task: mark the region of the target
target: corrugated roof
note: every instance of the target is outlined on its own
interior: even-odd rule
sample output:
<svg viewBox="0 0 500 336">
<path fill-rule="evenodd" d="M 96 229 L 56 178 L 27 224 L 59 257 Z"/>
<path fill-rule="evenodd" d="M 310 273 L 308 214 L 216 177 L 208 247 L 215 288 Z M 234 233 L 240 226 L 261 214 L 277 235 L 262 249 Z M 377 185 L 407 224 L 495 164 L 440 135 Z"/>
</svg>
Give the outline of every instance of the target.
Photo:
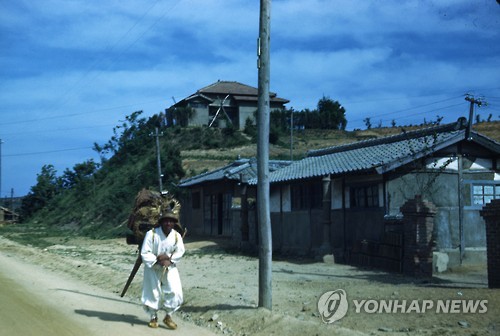
<svg viewBox="0 0 500 336">
<path fill-rule="evenodd" d="M 257 162 L 255 158 L 250 159 L 239 159 L 223 167 L 180 181 L 179 187 L 187 187 L 199 184 L 227 179 L 228 180 L 237 180 L 246 183 L 247 181 L 257 179 Z M 290 164 L 290 161 L 270 160 L 269 163 L 269 171 L 271 172 Z"/>
</svg>

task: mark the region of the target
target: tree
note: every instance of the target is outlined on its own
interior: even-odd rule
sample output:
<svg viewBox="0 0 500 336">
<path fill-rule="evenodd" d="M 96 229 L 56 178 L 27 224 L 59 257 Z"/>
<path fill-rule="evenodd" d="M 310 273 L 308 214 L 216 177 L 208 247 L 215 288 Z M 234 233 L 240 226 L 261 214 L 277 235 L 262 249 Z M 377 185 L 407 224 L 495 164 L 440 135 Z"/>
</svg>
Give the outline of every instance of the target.
<svg viewBox="0 0 500 336">
<path fill-rule="evenodd" d="M 290 126 L 289 119 L 290 111 L 289 111 L 285 109 L 275 109 L 270 112 L 270 121 L 271 125 L 275 127 L 278 131 L 284 132 L 288 130 Z"/>
<path fill-rule="evenodd" d="M 328 97 L 323 96 L 318 102 L 317 107 L 318 112 L 320 121 L 320 128 L 327 129 L 336 129 L 345 130 L 347 123 L 345 115 L 345 109 L 341 106 L 339 102 L 333 100 Z"/>
<path fill-rule="evenodd" d="M 371 129 L 372 125 L 371 122 L 371 118 L 368 117 L 362 120 L 364 121 L 367 128 L 367 129 Z"/>
<path fill-rule="evenodd" d="M 250 117 L 247 117 L 247 118 L 245 121 L 244 133 L 253 139 L 256 139 L 257 135 L 257 128 L 256 126 Z"/>
<path fill-rule="evenodd" d="M 91 159 L 79 164 L 74 165 L 73 170 L 66 169 L 63 174 L 61 178 L 62 187 L 65 189 L 69 189 L 75 187 L 81 186 L 87 182 L 93 175 L 98 169 L 98 165 Z"/>
<path fill-rule="evenodd" d="M 125 121 L 122 121 L 122 124 L 113 128 L 113 135 L 107 143 L 102 146 L 94 142 L 93 150 L 97 152 L 103 161 L 106 154 L 114 154 L 116 159 L 121 158 L 121 156 L 117 154 L 121 151 L 123 155 L 133 149 L 126 147 L 131 144 L 134 139 L 138 138 L 140 134 L 147 135 L 144 133 L 147 128 L 143 127 L 146 123 L 146 118 L 139 118 L 143 111 L 137 111 L 128 116 L 125 117 Z"/>
<path fill-rule="evenodd" d="M 34 213 L 43 208 L 61 191 L 61 184 L 60 179 L 58 179 L 56 175 L 57 171 L 55 170 L 54 166 L 49 164 L 50 165 L 45 165 L 41 168 L 41 172 L 37 176 L 37 184 L 31 187 L 31 189 L 27 196 L 23 198 L 21 209 L 21 217 L 24 219 L 31 217 Z"/>
<path fill-rule="evenodd" d="M 167 116 L 167 120 L 168 126 L 178 125 L 182 127 L 187 127 L 189 124 L 189 120 L 194 116 L 195 112 L 194 108 L 188 107 L 174 107 L 166 111 Z"/>
</svg>

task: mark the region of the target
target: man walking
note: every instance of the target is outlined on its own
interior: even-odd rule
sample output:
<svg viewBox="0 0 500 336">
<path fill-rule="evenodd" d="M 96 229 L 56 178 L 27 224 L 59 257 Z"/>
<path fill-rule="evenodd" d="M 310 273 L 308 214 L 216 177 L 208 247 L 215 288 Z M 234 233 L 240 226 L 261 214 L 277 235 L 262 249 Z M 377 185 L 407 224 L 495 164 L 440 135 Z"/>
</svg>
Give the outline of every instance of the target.
<svg viewBox="0 0 500 336">
<path fill-rule="evenodd" d="M 141 254 L 142 260 L 145 265 L 144 272 L 142 299 L 145 311 L 150 315 L 149 327 L 154 328 L 158 328 L 158 312 L 161 308 L 167 313 L 163 321 L 168 328 L 172 329 L 176 329 L 177 325 L 172 319 L 172 315 L 181 305 L 183 301 L 183 294 L 181 282 L 178 270 L 176 266 L 184 254 L 185 250 L 182 237 L 177 231 L 173 229 L 178 220 L 178 215 L 170 211 L 166 211 L 161 214 L 158 223 L 159 225 L 146 233 L 141 250 Z"/>
</svg>

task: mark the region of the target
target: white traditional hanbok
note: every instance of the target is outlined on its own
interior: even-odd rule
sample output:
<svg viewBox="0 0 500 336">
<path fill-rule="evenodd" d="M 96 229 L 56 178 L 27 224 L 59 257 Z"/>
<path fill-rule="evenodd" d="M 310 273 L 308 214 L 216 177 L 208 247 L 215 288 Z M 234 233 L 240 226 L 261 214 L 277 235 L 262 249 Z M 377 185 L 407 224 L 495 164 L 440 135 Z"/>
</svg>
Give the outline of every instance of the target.
<svg viewBox="0 0 500 336">
<path fill-rule="evenodd" d="M 178 232 L 172 229 L 166 237 L 160 226 L 147 232 L 141 250 L 141 254 L 142 260 L 145 266 L 144 272 L 142 298 L 141 298 L 145 311 L 152 316 L 156 314 L 159 309 L 164 309 L 169 316 L 179 308 L 183 301 L 183 294 L 181 282 L 178 270 L 176 266 L 184 254 L 185 250 L 182 237 Z M 156 263 L 157 256 L 164 254 L 169 256 L 173 264 L 166 268 Z"/>
</svg>

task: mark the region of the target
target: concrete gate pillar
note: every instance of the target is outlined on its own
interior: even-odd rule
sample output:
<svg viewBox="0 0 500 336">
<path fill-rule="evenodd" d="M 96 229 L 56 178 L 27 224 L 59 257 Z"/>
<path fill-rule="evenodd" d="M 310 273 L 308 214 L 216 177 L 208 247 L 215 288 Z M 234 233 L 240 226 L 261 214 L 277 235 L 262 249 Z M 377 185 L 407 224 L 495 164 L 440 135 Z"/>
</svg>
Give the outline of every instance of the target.
<svg viewBox="0 0 500 336">
<path fill-rule="evenodd" d="M 404 233 L 404 245 L 403 268 L 403 273 L 409 275 L 417 277 L 428 278 L 432 277 L 433 251 L 434 244 L 433 240 L 434 218 L 437 211 L 435 206 L 431 203 L 422 199 L 420 195 L 416 195 L 414 199 L 407 201 L 400 209 L 403 215 Z"/>
<path fill-rule="evenodd" d="M 488 282 L 488 288 L 500 288 L 500 199 L 496 199 L 484 206 L 480 213 L 485 221 L 486 227 L 487 260 Z"/>
<path fill-rule="evenodd" d="M 241 241 L 243 242 L 247 242 L 249 241 L 249 237 L 248 208 L 248 204 L 247 187 L 245 184 L 242 188 L 241 193 Z"/>
<path fill-rule="evenodd" d="M 331 232 L 331 179 L 329 175 L 323 177 L 322 182 L 322 209 L 321 222 L 322 242 L 320 247 L 315 250 L 316 258 L 322 258 L 326 262 L 333 262 L 332 246 L 330 242 Z"/>
</svg>

